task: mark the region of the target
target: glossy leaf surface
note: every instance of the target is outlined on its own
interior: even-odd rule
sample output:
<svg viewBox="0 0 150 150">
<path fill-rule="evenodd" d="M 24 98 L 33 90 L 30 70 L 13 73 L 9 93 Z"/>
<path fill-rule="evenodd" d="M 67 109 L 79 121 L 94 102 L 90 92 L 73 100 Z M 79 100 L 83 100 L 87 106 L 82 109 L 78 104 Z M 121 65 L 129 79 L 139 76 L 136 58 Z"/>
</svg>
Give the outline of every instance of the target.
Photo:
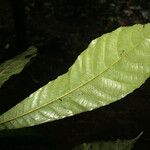
<svg viewBox="0 0 150 150">
<path fill-rule="evenodd" d="M 24 67 L 30 60 L 30 59 L 36 55 L 37 49 L 34 47 L 30 47 L 28 50 L 19 55 L 12 59 L 8 60 L 1 64 L 0 65 L 0 87 L 2 86 L 4 82 L 8 80 L 11 75 L 17 74 L 22 71 Z"/>
<path fill-rule="evenodd" d="M 145 25 L 136 25 L 129 27 L 122 27 L 110 33 L 106 34 L 92 41 L 86 50 L 80 54 L 75 62 L 72 66 L 67 73 L 50 82 L 32 94 L 23 101 L 11 109 L 7 112 L 0 116 L 0 129 L 9 129 L 25 127 L 40 124 L 46 122 L 60 119 L 65 117 L 74 115 L 83 112 L 88 111 L 107 105 L 120 99 L 124 97 L 135 89 L 140 87 L 150 75 L 150 23 Z"/>
</svg>

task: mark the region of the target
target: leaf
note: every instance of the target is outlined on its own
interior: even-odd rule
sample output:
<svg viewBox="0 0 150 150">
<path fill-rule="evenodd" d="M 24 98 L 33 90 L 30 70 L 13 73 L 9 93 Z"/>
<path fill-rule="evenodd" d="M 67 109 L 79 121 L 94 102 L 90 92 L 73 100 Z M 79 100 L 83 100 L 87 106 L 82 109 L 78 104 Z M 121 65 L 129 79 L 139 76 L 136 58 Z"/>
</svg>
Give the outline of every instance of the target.
<svg viewBox="0 0 150 150">
<path fill-rule="evenodd" d="M 105 34 L 99 38 L 93 40 L 86 50 L 80 55 L 72 66 L 67 73 L 50 82 L 32 94 L 23 101 L 2 115 L 0 117 L 0 129 L 7 129 L 20 128 L 40 124 L 46 122 L 60 119 L 65 117 L 74 115 L 83 112 L 92 110 L 99 107 L 107 105 L 120 99 L 130 93 L 137 88 L 141 86 L 150 75 L 150 23 L 145 25 L 136 25 L 129 27 L 123 27 L 119 28 L 111 33 Z"/>
<path fill-rule="evenodd" d="M 13 76 L 11 75 L 17 74 L 22 71 L 24 67 L 30 60 L 30 59 L 36 55 L 37 49 L 34 47 L 30 47 L 28 50 L 19 55 L 12 59 L 8 60 L 1 64 L 0 65 L 0 88 L 4 83 L 4 82 L 8 80 L 10 76 Z"/>
<path fill-rule="evenodd" d="M 90 143 L 83 143 L 83 144 L 78 146 L 73 149 L 74 150 L 131 150 L 133 147 L 135 143 L 139 139 L 142 134 L 141 132 L 136 138 L 128 140 L 119 140 L 119 139 L 116 141 L 101 141 Z"/>
</svg>

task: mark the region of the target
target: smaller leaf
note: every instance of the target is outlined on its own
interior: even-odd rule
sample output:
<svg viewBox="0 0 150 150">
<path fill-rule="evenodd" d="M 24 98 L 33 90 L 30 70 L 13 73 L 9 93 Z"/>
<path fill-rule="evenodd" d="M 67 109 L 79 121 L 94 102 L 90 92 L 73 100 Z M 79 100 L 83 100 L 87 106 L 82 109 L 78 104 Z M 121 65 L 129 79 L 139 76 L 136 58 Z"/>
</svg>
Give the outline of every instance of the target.
<svg viewBox="0 0 150 150">
<path fill-rule="evenodd" d="M 73 150 L 131 150 L 133 147 L 136 141 L 140 138 L 143 133 L 141 132 L 136 138 L 128 140 L 119 140 L 119 139 L 116 141 L 101 141 L 90 143 L 84 143 L 81 145 L 74 148 Z"/>
<path fill-rule="evenodd" d="M 8 80 L 10 76 L 14 75 L 12 74 L 17 74 L 22 71 L 25 65 L 29 62 L 31 58 L 36 56 L 37 50 L 34 46 L 31 47 L 26 50 L 26 51 L 19 55 L 18 55 L 12 59 L 8 60 L 1 64 L 0 65 L 0 88 L 4 83 L 4 82 Z"/>
</svg>

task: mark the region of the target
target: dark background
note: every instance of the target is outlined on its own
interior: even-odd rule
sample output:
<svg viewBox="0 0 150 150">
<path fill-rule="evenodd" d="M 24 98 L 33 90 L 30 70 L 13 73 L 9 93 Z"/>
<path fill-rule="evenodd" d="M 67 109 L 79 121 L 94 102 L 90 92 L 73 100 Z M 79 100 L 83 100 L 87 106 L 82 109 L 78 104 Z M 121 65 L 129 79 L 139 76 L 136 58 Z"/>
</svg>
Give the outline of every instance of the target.
<svg viewBox="0 0 150 150">
<path fill-rule="evenodd" d="M 24 42 L 16 43 L 16 32 L 13 14 L 14 10 L 12 6 L 11 0 L 0 0 L 0 62 L 10 59 L 25 50 L 28 45 L 35 45 L 38 49 L 38 54 L 36 58 L 33 58 L 20 74 L 12 76 L 0 89 L 0 113 L 2 113 L 19 102 L 33 92 L 45 84 L 49 81 L 66 72 L 68 68 L 72 65 L 78 55 L 87 47 L 91 40 L 115 29 L 121 26 L 132 25 L 138 23 L 142 23 L 142 24 L 150 22 L 150 0 L 79 0 L 25 0 L 25 14 L 26 18 L 20 18 L 20 22 L 26 21 L 23 28 L 23 25 L 21 35 L 23 35 Z M 29 149 L 45 150 L 49 149 L 53 150 L 62 149 L 69 150 L 73 147 L 81 143 L 89 141 L 102 140 L 128 139 L 136 136 L 142 131 L 144 132 L 142 136 L 135 146 L 134 150 L 149 150 L 150 148 L 150 93 L 150 79 L 148 79 L 144 85 L 120 101 L 93 111 L 80 114 L 75 116 L 29 128 L 10 131 L 1 132 L 0 137 L 0 149 L 20 150 L 31 150 Z"/>
</svg>

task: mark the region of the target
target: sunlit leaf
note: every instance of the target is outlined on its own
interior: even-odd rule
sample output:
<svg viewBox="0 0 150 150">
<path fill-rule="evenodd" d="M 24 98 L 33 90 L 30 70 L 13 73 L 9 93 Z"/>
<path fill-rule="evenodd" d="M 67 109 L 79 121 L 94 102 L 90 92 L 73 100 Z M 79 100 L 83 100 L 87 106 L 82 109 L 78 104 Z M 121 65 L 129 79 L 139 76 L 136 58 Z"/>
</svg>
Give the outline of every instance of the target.
<svg viewBox="0 0 150 150">
<path fill-rule="evenodd" d="M 124 97 L 128 94 L 132 92 L 136 89 L 140 87 L 150 75 L 150 23 L 145 25 L 136 25 L 129 27 L 122 27 L 110 33 L 106 34 L 92 41 L 86 50 L 80 54 L 75 62 L 66 74 L 60 76 L 55 80 L 50 82 L 32 94 L 23 101 L 11 109 L 7 112 L 0 116 L 0 129 L 7 129 L 20 128 L 40 124 L 46 122 L 60 119 L 65 117 L 74 115 L 83 112 L 88 111 L 107 105 L 120 99 Z"/>
</svg>

